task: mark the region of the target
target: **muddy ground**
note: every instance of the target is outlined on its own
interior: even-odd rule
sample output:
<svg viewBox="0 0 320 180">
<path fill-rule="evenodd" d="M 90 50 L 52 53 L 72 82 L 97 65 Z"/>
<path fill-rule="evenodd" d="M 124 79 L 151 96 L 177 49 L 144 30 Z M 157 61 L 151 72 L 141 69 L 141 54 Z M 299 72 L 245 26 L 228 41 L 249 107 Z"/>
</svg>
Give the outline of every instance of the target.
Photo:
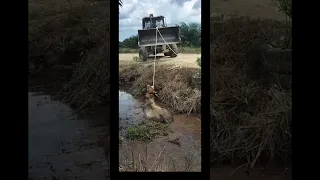
<svg viewBox="0 0 320 180">
<path fill-rule="evenodd" d="M 156 58 L 160 64 L 166 64 L 171 65 L 184 67 L 199 68 L 199 67 L 196 62 L 197 58 L 201 58 L 201 54 L 194 54 L 180 53 L 177 57 L 173 58 L 166 56 L 165 56 L 161 54 L 157 54 Z M 138 54 L 134 54 L 133 53 L 129 54 L 119 54 L 119 60 L 120 64 L 130 63 L 134 63 L 134 57 L 139 57 Z M 144 64 L 150 64 L 154 62 L 154 60 L 155 56 L 151 55 L 150 57 L 149 55 L 148 61 L 144 62 Z"/>
<path fill-rule="evenodd" d="M 169 130 L 153 139 L 152 142 L 146 142 L 127 139 L 126 134 L 129 127 L 140 124 L 144 119 L 144 115 L 142 109 L 143 97 L 134 97 L 123 91 L 119 91 L 119 115 L 120 125 L 119 129 L 121 142 L 119 146 L 119 159 L 121 171 L 159 171 L 163 172 L 170 171 L 201 171 L 201 124 L 200 117 L 196 115 L 180 114 L 174 116 L 175 121 L 169 126 Z M 134 162 L 140 162 L 143 161 L 143 165 L 138 163 L 135 168 L 131 167 Z M 163 103 L 161 107 L 168 109 Z"/>
</svg>

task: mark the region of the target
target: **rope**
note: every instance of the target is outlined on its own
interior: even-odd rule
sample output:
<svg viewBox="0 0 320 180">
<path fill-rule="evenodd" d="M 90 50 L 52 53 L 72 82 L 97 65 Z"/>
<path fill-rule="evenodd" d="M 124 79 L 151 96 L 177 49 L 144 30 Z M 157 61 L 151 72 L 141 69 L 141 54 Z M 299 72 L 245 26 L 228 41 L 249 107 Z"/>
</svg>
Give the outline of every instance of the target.
<svg viewBox="0 0 320 180">
<path fill-rule="evenodd" d="M 165 43 L 174 54 L 178 56 L 176 57 L 179 57 L 182 61 L 183 59 L 183 57 L 182 59 L 180 55 L 179 55 L 173 50 L 171 48 L 165 40 L 162 35 L 158 29 L 157 27 L 157 32 L 158 30 L 159 34 Z M 201 68 L 200 70 L 200 75 L 201 73 Z M 156 37 L 157 37 L 157 36 L 156 35 Z M 157 40 L 156 39 L 156 41 L 157 41 Z"/>
<path fill-rule="evenodd" d="M 165 40 L 162 35 L 158 29 L 157 27 L 157 31 L 158 31 L 160 36 L 161 36 L 162 39 L 172 52 L 176 55 L 178 55 L 176 56 L 183 60 L 180 56 L 181 55 L 179 55 L 173 50 L 172 49 L 169 45 Z"/>
<path fill-rule="evenodd" d="M 154 90 L 155 85 L 154 87 L 155 81 L 155 73 L 156 69 L 155 71 L 156 61 L 156 56 L 157 52 L 156 54 L 157 42 L 157 32 L 159 31 L 157 26 L 156 28 L 156 32 L 155 30 L 156 34 L 156 37 L 155 50 L 154 64 L 153 79 L 153 83 L 152 87 Z"/>
<path fill-rule="evenodd" d="M 155 78 L 155 74 L 156 68 L 155 70 L 156 62 L 156 56 L 157 52 L 156 54 L 157 50 L 156 52 L 157 44 L 157 40 L 158 36 L 157 38 L 158 31 L 162 39 L 169 48 L 175 55 L 181 59 L 183 59 L 179 56 L 178 55 L 173 49 L 172 51 L 172 49 L 167 42 L 166 42 L 158 28 L 157 26 L 156 29 L 156 36 L 155 51 L 154 66 L 153 79 L 153 83 L 152 87 L 154 90 Z"/>
</svg>

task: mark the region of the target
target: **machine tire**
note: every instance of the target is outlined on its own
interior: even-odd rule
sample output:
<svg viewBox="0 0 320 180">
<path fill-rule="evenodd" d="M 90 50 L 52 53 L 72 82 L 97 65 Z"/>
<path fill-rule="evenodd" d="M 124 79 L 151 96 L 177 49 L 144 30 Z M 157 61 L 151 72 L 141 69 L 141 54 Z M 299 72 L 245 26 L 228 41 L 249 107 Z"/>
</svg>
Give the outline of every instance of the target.
<svg viewBox="0 0 320 180">
<path fill-rule="evenodd" d="M 178 51 L 178 46 L 175 44 L 171 44 L 170 47 L 171 48 L 169 52 L 169 56 L 173 58 L 173 57 L 177 57 Z M 173 49 L 174 52 L 172 52 Z"/>
<path fill-rule="evenodd" d="M 147 61 L 148 55 L 146 49 L 143 47 L 141 47 L 139 51 L 139 56 L 140 60 L 145 61 Z"/>
<path fill-rule="evenodd" d="M 170 52 L 166 52 L 165 51 L 164 56 L 170 56 Z"/>
</svg>

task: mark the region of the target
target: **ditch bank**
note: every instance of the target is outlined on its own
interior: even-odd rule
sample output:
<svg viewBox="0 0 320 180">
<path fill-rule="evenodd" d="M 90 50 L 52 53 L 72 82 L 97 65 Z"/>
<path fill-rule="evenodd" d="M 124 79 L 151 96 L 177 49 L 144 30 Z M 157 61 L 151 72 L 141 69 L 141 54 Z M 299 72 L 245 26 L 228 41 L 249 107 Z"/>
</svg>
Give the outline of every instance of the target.
<svg viewBox="0 0 320 180">
<path fill-rule="evenodd" d="M 195 81 L 195 76 L 200 72 L 198 68 L 176 67 L 169 65 L 156 65 L 155 82 L 155 88 L 159 95 L 158 101 L 168 106 L 172 109 L 174 113 L 200 114 L 201 106 L 201 86 L 199 80 Z M 119 70 L 119 74 L 120 86 L 125 87 L 126 92 L 130 93 L 134 96 L 144 95 L 147 84 L 152 85 L 153 75 L 153 65 L 148 65 L 144 66 L 140 64 L 129 64 L 121 65 L 120 63 Z"/>
</svg>

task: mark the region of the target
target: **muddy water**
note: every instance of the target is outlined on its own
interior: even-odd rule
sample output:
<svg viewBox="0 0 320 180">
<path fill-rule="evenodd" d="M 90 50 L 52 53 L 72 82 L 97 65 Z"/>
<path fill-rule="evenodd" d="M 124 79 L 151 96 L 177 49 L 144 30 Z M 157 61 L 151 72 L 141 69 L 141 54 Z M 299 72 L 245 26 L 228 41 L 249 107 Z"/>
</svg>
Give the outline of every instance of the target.
<svg viewBox="0 0 320 180">
<path fill-rule="evenodd" d="M 123 91 L 119 91 L 119 122 L 120 134 L 121 136 L 125 136 L 126 130 L 129 126 L 141 123 L 143 119 L 143 114 L 141 106 L 141 102 L 132 97 L 131 95 Z"/>
<path fill-rule="evenodd" d="M 142 122 L 144 115 L 141 107 L 142 101 L 140 98 L 136 99 L 129 94 L 123 91 L 119 91 L 119 99 L 120 135 L 125 139 L 119 146 L 119 159 L 121 167 L 124 171 L 129 165 L 133 161 L 141 163 L 139 167 L 144 163 L 144 166 L 153 171 L 201 171 L 201 125 L 199 117 L 183 115 L 178 115 L 174 116 L 175 121 L 170 126 L 171 132 L 166 136 L 157 137 L 152 143 L 148 144 L 135 141 L 131 142 L 125 138 L 126 128 L 132 125 Z M 169 140 L 173 140 L 179 137 L 180 146 L 169 142 Z"/>
<path fill-rule="evenodd" d="M 72 115 L 73 110 L 62 103 L 52 100 L 51 96 L 43 94 L 28 92 L 29 104 L 29 125 L 28 144 L 29 150 L 28 154 L 29 162 L 29 178 L 38 179 L 91 179 L 104 180 L 108 175 L 109 168 L 104 156 L 101 139 L 105 136 L 106 130 L 105 124 L 109 108 L 105 107 L 82 115 Z M 101 116 L 103 114 L 106 116 Z"/>
</svg>

